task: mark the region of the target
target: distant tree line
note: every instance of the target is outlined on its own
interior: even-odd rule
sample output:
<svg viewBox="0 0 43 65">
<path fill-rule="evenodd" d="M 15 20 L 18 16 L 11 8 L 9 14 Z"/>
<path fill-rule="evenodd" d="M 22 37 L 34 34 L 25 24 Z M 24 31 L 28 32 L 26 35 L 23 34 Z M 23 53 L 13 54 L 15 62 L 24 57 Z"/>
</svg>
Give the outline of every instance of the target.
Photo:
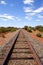
<svg viewBox="0 0 43 65">
<path fill-rule="evenodd" d="M 40 31 L 43 32 L 43 26 L 39 25 L 41 26 L 37 26 L 34 28 Z"/>
<path fill-rule="evenodd" d="M 0 33 L 11 32 L 15 31 L 19 28 L 13 27 L 0 27 Z"/>
<path fill-rule="evenodd" d="M 23 30 L 24 29 L 28 31 L 28 32 L 32 32 L 34 29 L 34 31 L 38 30 L 39 32 L 39 33 L 37 32 L 36 36 L 43 38 L 43 34 L 42 36 L 41 32 L 43 32 L 43 26 L 40 25 L 38 26 L 33 27 L 29 26 L 24 26 Z"/>
<path fill-rule="evenodd" d="M 38 26 L 33 27 L 29 26 L 24 26 L 24 29 L 28 31 L 32 32 L 32 30 L 37 31 L 35 30 L 40 30 L 38 31 L 43 32 L 43 26 L 40 25 Z"/>
</svg>

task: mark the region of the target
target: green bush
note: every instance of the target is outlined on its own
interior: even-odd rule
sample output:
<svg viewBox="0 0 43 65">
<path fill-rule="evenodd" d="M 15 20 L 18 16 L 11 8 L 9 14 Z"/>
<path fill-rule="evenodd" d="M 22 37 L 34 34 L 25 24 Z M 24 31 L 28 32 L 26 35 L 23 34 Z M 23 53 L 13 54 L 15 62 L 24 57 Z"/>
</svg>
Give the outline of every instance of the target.
<svg viewBox="0 0 43 65">
<path fill-rule="evenodd" d="M 32 32 L 32 30 L 28 28 L 27 30 L 28 32 Z"/>
<path fill-rule="evenodd" d="M 24 26 L 24 29 L 27 30 L 28 28 L 28 26 Z"/>
<path fill-rule="evenodd" d="M 43 32 L 43 26 L 39 25 L 39 26 L 34 27 L 41 32 Z"/>
<path fill-rule="evenodd" d="M 11 32 L 15 31 L 19 28 L 11 27 L 0 27 L 0 33 Z"/>
<path fill-rule="evenodd" d="M 31 30 L 36 31 L 36 29 L 34 28 Z"/>
<path fill-rule="evenodd" d="M 43 36 L 39 33 L 35 34 L 39 37 L 41 37 Z"/>
</svg>

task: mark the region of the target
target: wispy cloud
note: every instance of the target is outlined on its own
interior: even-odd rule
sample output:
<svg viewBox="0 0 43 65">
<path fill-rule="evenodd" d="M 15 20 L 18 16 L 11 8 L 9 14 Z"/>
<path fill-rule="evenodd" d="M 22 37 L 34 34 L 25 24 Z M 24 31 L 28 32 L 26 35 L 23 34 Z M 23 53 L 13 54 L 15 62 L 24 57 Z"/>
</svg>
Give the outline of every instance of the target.
<svg viewBox="0 0 43 65">
<path fill-rule="evenodd" d="M 23 1 L 25 5 L 26 4 L 33 5 L 31 4 L 35 1 L 33 0 L 25 0 Z"/>
<path fill-rule="evenodd" d="M 31 12 L 32 12 L 32 8 L 30 7 L 24 7 L 24 12 L 28 12 L 26 13 Z"/>
<path fill-rule="evenodd" d="M 37 9 L 33 10 L 32 7 L 25 7 L 24 10 L 24 12 L 28 12 L 26 13 L 30 12 L 34 14 L 38 13 L 43 12 L 43 7 L 41 7 Z"/>
<path fill-rule="evenodd" d="M 35 15 L 39 13 L 43 12 L 43 7 L 41 7 L 35 10 L 32 10 L 31 15 Z"/>
<path fill-rule="evenodd" d="M 37 15 L 39 17 L 37 18 L 42 18 L 43 20 L 43 15 L 39 15 L 41 14 Z"/>
<path fill-rule="evenodd" d="M 5 20 L 9 19 L 10 20 L 14 20 L 14 16 L 13 16 L 6 14 L 0 14 L 0 18 L 7 19 Z"/>
<path fill-rule="evenodd" d="M 3 5 L 7 5 L 8 3 L 6 1 L 2 0 L 1 2 L 0 0 L 0 4 Z M 13 3 L 9 3 L 9 4 L 12 8 L 14 5 Z"/>
<path fill-rule="evenodd" d="M 37 9 L 32 12 L 38 13 L 43 12 L 43 7 L 41 7 Z"/>
<path fill-rule="evenodd" d="M 5 14 L 0 14 L 0 18 L 4 21 L 10 20 L 11 21 L 20 21 L 22 20 L 18 17 L 14 16 L 4 13 Z"/>
<path fill-rule="evenodd" d="M 30 20 L 33 18 L 29 15 L 28 17 L 28 15 L 24 17 L 26 18 L 24 19 Z"/>
<path fill-rule="evenodd" d="M 18 17 L 15 17 L 17 21 L 21 21 L 22 20 Z"/>
<path fill-rule="evenodd" d="M 34 17 L 41 18 L 39 19 L 43 18 L 43 16 L 39 14 L 43 12 L 43 7 L 41 6 L 36 9 L 34 5 L 35 0 L 23 0 L 24 5 L 23 10 L 24 8 L 25 18 L 25 19 L 30 20 Z M 29 6 L 26 6 L 27 5 Z M 34 10 L 34 8 L 35 8 L 35 9 Z"/>
<path fill-rule="evenodd" d="M 25 19 L 26 19 L 30 20 L 28 19 L 34 16 L 37 16 L 39 18 L 43 18 L 43 16 L 39 14 L 43 12 L 43 7 L 40 7 L 34 10 L 33 11 L 32 7 L 25 7 L 24 9 L 25 15 L 26 13 Z M 27 16 L 27 14 L 28 14 L 28 15 Z"/>
<path fill-rule="evenodd" d="M 0 0 L 0 4 L 4 5 L 8 4 L 6 2 L 2 0 L 1 2 Z"/>
</svg>

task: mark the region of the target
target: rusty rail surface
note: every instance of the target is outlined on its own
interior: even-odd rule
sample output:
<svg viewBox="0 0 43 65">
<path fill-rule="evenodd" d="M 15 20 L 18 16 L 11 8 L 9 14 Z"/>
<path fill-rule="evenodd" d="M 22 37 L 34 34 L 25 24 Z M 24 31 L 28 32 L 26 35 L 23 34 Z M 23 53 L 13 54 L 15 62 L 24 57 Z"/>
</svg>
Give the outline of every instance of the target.
<svg viewBox="0 0 43 65">
<path fill-rule="evenodd" d="M 24 30 L 24 33 L 29 45 L 31 50 L 32 50 L 34 57 L 34 58 L 36 61 L 38 65 L 43 65 L 43 64 L 40 59 L 38 55 L 35 51 L 35 50 L 31 44 L 30 45 L 31 41 L 30 43 L 28 36 L 28 32 Z"/>
<path fill-rule="evenodd" d="M 11 45 L 4 59 L 3 59 L 3 61 L 1 65 L 18 65 L 18 64 L 15 64 L 19 62 L 19 65 L 23 64 L 22 65 L 29 65 L 29 63 L 30 63 L 30 65 L 43 65 L 38 55 L 37 55 L 37 53 L 35 52 L 35 50 L 31 44 L 31 42 L 29 41 L 28 34 L 25 30 L 20 30 L 19 32 L 18 31 L 14 38 L 12 39 L 12 41 L 10 42 L 11 43 Z M 10 63 L 10 64 L 9 63 L 11 60 L 16 60 L 15 62 L 17 62 L 14 64 L 14 62 L 12 61 L 13 62 L 13 64 Z M 34 60 L 33 64 L 31 62 L 29 62 L 30 60 Z M 37 64 L 34 64 L 34 62 Z M 24 54 L 24 56 L 22 54 Z M 17 61 L 18 59 L 19 61 Z M 27 52 L 26 49 L 27 49 Z M 26 54 L 28 54 L 26 55 Z M 29 55 L 31 55 L 29 56 Z M 15 50 L 16 50 L 16 51 Z M 18 51 L 17 51 L 18 50 Z M 24 50 L 25 50 L 25 51 Z M 28 51 L 29 50 L 29 51 Z M 16 54 L 17 54 L 17 55 Z M 19 55 L 20 54 L 20 55 Z M 25 56 L 26 56 L 26 57 Z M 24 60 L 25 60 L 25 61 Z M 24 61 L 24 62 L 23 61 Z M 29 63 L 28 63 L 29 62 Z M 21 64 L 20 63 L 21 63 Z M 26 64 L 27 63 L 27 64 Z"/>
<path fill-rule="evenodd" d="M 15 35 L 11 40 L 10 38 L 10 42 L 9 40 L 6 45 L 6 42 L 4 46 L 1 47 L 3 48 L 0 48 L 1 49 L 0 52 L 2 54 L 1 50 L 2 51 L 5 51 L 3 50 L 4 48 L 5 47 L 9 44 L 11 43 L 11 45 L 4 59 L 3 60 L 1 65 L 7 65 L 5 64 L 9 55 L 10 51 L 11 51 L 14 44 L 15 43 L 18 36 L 20 32 L 20 30 L 18 30 L 18 32 L 17 30 Z"/>
</svg>

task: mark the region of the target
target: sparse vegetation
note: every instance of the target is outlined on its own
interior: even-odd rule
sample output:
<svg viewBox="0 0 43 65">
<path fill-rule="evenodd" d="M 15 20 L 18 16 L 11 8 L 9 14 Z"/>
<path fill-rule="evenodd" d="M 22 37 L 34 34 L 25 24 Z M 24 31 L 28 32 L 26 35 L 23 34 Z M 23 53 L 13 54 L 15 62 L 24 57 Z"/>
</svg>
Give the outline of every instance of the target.
<svg viewBox="0 0 43 65">
<path fill-rule="evenodd" d="M 27 30 L 28 32 L 32 32 L 32 31 L 29 27 Z"/>
<path fill-rule="evenodd" d="M 42 36 L 43 32 L 43 26 L 39 25 L 40 26 L 30 27 L 32 26 L 27 27 L 29 26 L 24 26 L 23 30 L 24 29 L 27 30 L 29 32 L 33 32 L 36 34 L 37 37 L 43 38 L 43 34 Z M 37 29 L 38 32 L 35 33 L 35 32 Z"/>
<path fill-rule="evenodd" d="M 9 27 L 0 27 L 0 33 L 11 32 L 15 31 L 19 28 Z"/>
<path fill-rule="evenodd" d="M 13 32 L 17 30 L 19 28 L 11 27 L 0 27 L 0 37 L 3 36 L 1 37 L 5 38 L 5 34 L 9 32 Z"/>
<path fill-rule="evenodd" d="M 43 36 L 39 33 L 37 33 L 36 36 L 41 37 Z"/>
<path fill-rule="evenodd" d="M 30 29 L 34 31 L 39 30 L 37 31 L 43 32 L 43 26 L 39 25 L 40 26 L 30 27 L 32 26 L 27 27 L 29 26 L 24 26 L 24 29 L 27 30 L 28 30 L 28 27 L 30 31 Z"/>
<path fill-rule="evenodd" d="M 24 26 L 24 29 L 27 30 L 28 28 L 28 26 Z"/>
<path fill-rule="evenodd" d="M 32 27 L 24 26 L 24 29 L 28 31 L 28 32 L 32 32 Z"/>
<path fill-rule="evenodd" d="M 43 26 L 39 25 L 40 26 L 36 26 L 35 29 L 40 30 L 38 31 L 43 32 Z"/>
</svg>

